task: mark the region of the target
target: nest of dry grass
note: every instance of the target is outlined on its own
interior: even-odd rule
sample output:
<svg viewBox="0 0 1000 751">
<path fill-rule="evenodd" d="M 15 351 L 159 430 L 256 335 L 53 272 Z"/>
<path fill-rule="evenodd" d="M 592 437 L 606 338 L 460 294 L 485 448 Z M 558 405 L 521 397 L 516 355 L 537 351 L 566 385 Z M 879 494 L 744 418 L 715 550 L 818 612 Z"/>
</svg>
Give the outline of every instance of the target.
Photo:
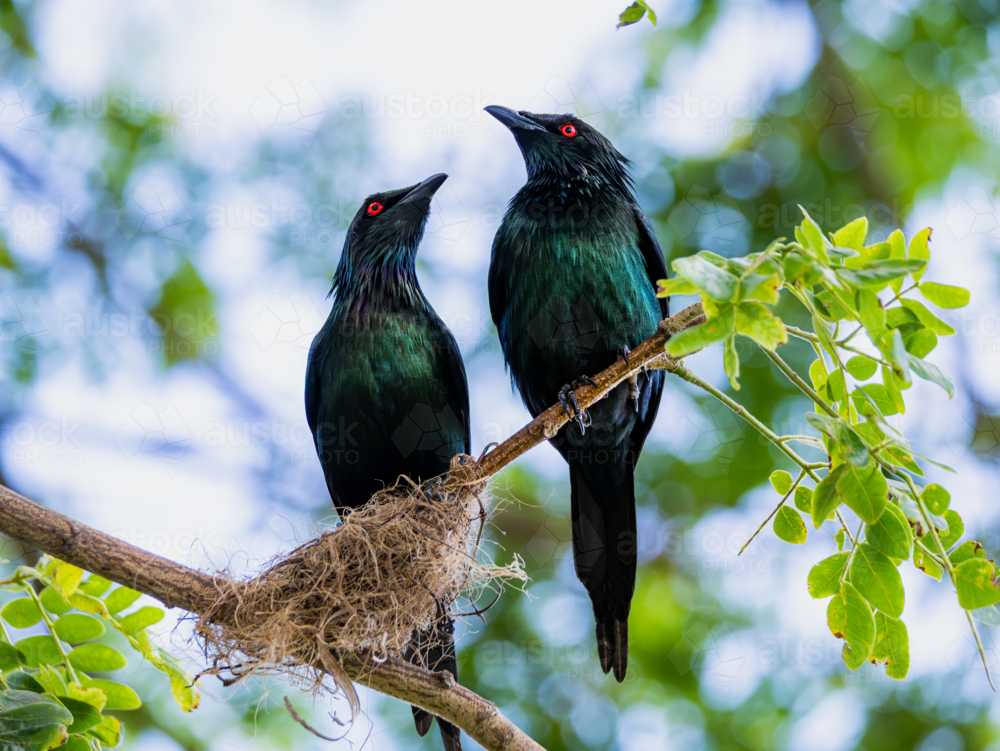
<svg viewBox="0 0 1000 751">
<path fill-rule="evenodd" d="M 473 604 L 509 583 L 522 584 L 527 578 L 519 560 L 505 566 L 494 565 L 482 549 L 482 529 L 487 520 L 485 482 L 469 482 L 456 456 L 452 472 L 437 485 L 418 487 L 402 478 L 399 484 L 379 493 L 364 507 L 345 515 L 342 524 L 266 565 L 260 574 L 246 581 L 220 575 L 217 602 L 198 622 L 195 629 L 211 667 L 203 673 L 217 675 L 228 684 L 258 673 L 281 674 L 303 689 L 322 692 L 326 675 L 355 703 L 351 681 L 339 663 L 339 655 L 354 652 L 375 661 L 402 656 L 415 631 L 426 629 L 460 598 Z M 466 467 L 475 461 L 465 457 Z"/>
</svg>

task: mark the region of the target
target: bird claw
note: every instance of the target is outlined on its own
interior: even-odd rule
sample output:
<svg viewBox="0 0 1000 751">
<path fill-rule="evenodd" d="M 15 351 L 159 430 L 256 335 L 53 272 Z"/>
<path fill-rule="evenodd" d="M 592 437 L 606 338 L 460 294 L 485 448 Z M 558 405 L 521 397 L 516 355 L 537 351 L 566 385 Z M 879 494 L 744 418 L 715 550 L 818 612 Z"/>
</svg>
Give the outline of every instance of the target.
<svg viewBox="0 0 1000 751">
<path fill-rule="evenodd" d="M 587 429 L 592 423 L 589 413 L 579 405 L 575 390 L 585 384 L 597 388 L 597 384 L 590 376 L 582 376 L 563 386 L 558 393 L 559 400 L 569 420 L 576 420 L 583 435 Z"/>
<path fill-rule="evenodd" d="M 626 366 L 630 368 L 629 358 L 628 357 L 630 350 L 627 345 L 623 345 L 618 349 L 619 357 L 625 360 Z"/>
<path fill-rule="evenodd" d="M 444 484 L 442 477 L 436 477 L 423 485 L 421 489 L 422 489 L 429 502 L 433 504 L 435 501 L 435 497 L 440 498 L 438 491 Z"/>
<path fill-rule="evenodd" d="M 639 412 L 639 398 L 641 394 L 641 390 L 638 384 L 638 373 L 629 378 L 627 382 L 628 384 L 629 396 L 634 402 L 636 414 Z"/>
</svg>

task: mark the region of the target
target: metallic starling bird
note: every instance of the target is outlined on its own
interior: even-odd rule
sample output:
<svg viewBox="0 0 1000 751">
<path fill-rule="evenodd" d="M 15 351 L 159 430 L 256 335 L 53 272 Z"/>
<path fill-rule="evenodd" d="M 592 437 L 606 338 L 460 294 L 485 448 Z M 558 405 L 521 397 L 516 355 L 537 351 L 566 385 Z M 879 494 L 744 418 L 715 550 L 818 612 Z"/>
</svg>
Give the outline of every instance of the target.
<svg viewBox="0 0 1000 751">
<path fill-rule="evenodd" d="M 425 298 L 415 274 L 415 256 L 426 225 L 432 197 L 448 176 L 439 173 L 414 186 L 369 196 L 351 223 L 331 290 L 334 302 L 330 315 L 312 343 L 306 374 L 305 402 L 307 418 L 334 505 L 342 514 L 365 504 L 377 490 L 394 485 L 401 474 L 423 483 L 448 471 L 454 454 L 470 452 L 469 396 L 466 374 L 456 340 Z M 452 619 L 445 613 L 429 633 L 417 633 L 407 658 L 432 670 L 447 670 L 457 678 Z M 446 751 L 461 751 L 458 727 L 437 719 Z M 419 735 L 425 735 L 435 717 L 416 707 L 412 710 Z"/>
<path fill-rule="evenodd" d="M 579 409 L 574 390 L 652 335 L 667 312 L 667 300 L 656 298 L 656 281 L 668 277 L 664 257 L 650 224 L 635 201 L 627 161 L 603 135 L 573 116 L 519 112 L 493 105 L 485 109 L 511 131 L 522 153 L 528 180 L 511 201 L 493 242 L 488 282 L 490 309 L 512 379 L 532 415 L 537 416 L 558 398 L 571 419 L 551 441 L 569 465 L 575 571 L 592 599 L 601 669 L 623 682 L 627 668 L 629 611 L 634 589 L 637 554 L 634 478 L 635 464 L 658 410 L 663 384 L 663 371 L 644 372 L 617 387 L 587 411 Z"/>
</svg>

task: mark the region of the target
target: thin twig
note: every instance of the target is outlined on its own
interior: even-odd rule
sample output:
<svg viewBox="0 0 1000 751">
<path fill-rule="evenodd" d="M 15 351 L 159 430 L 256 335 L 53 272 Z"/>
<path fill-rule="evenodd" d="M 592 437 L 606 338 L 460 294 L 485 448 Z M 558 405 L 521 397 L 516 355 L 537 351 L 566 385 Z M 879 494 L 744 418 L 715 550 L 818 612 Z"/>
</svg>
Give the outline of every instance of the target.
<svg viewBox="0 0 1000 751">
<path fill-rule="evenodd" d="M 757 529 L 740 550 L 738 553 L 738 557 L 742 554 L 749 545 L 762 530 L 769 520 L 770 521 L 785 503 L 788 498 L 795 490 L 806 474 L 806 470 L 802 469 L 788 492 L 784 496 L 773 510 Z"/>
</svg>

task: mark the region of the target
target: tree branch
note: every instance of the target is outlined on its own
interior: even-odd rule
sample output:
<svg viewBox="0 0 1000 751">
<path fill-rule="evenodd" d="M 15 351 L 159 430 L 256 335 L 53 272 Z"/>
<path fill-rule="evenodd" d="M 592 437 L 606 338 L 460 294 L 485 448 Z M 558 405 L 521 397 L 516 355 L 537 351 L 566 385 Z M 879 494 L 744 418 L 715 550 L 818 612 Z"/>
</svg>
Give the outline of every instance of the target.
<svg viewBox="0 0 1000 751">
<path fill-rule="evenodd" d="M 576 390 L 579 406 L 585 409 L 606 396 L 613 388 L 644 368 L 673 371 L 679 363 L 664 352 L 664 346 L 670 335 L 704 321 L 701 303 L 697 303 L 660 322 L 657 332 L 628 354 L 628 365 L 622 358 L 594 377 L 597 387 L 585 385 Z M 531 422 L 490 452 L 476 465 L 477 478 L 484 479 L 495 474 L 533 447 L 555 436 L 559 429 L 568 422 L 568 417 L 561 405 L 557 404 L 548 408 Z"/>
<path fill-rule="evenodd" d="M 62 560 L 154 597 L 169 607 L 178 607 L 196 614 L 204 614 L 218 597 L 215 578 L 131 545 L 29 500 L 0 485 L 0 532 Z M 490 751 L 545 751 L 540 746 L 503 716 L 494 704 L 456 683 L 449 673 L 436 673 L 396 658 L 377 663 L 363 660 L 360 656 L 348 655 L 343 661 L 344 667 L 353 680 L 380 692 L 416 705 L 457 725 Z"/>
<path fill-rule="evenodd" d="M 204 616 L 217 599 L 220 585 L 213 576 L 187 567 L 124 542 L 38 504 L 0 484 L 0 533 L 86 570 L 159 599 L 164 604 Z M 457 683 L 448 672 L 433 672 L 393 657 L 377 664 L 358 655 L 339 655 L 348 674 L 356 682 L 414 705 L 455 724 L 490 751 L 541 751 L 545 750 L 503 716 L 493 704 Z M 644 368 L 677 371 L 680 363 L 664 353 L 664 346 L 670 335 L 704 320 L 700 302 L 661 322 L 657 332 L 632 352 L 593 378 L 597 386 L 583 386 L 576 391 L 580 406 L 585 409 L 606 396 L 612 389 Z M 553 437 L 569 419 L 561 406 L 556 404 L 485 456 L 474 468 L 475 480 L 486 479 L 541 442 Z"/>
</svg>

